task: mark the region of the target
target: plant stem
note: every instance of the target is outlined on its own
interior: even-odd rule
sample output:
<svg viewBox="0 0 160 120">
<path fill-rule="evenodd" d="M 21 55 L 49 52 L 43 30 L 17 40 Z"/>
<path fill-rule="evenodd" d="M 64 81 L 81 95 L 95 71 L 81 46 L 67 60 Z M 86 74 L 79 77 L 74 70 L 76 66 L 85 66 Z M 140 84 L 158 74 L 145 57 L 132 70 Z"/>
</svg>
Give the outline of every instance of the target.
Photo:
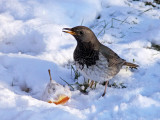
<svg viewBox="0 0 160 120">
<path fill-rule="evenodd" d="M 74 88 L 66 81 L 60 77 L 60 79 L 64 81 L 66 83 L 74 90 Z"/>
</svg>

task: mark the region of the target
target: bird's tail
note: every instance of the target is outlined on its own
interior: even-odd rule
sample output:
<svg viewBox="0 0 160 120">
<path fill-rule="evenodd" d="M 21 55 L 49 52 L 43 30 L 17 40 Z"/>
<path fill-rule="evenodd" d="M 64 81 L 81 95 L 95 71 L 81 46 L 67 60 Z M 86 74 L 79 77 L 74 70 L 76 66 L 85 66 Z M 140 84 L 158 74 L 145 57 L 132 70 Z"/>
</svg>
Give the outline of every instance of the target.
<svg viewBox="0 0 160 120">
<path fill-rule="evenodd" d="M 128 67 L 137 69 L 138 66 L 139 68 L 139 65 L 128 62 L 126 62 L 122 65 L 130 66 Z"/>
</svg>

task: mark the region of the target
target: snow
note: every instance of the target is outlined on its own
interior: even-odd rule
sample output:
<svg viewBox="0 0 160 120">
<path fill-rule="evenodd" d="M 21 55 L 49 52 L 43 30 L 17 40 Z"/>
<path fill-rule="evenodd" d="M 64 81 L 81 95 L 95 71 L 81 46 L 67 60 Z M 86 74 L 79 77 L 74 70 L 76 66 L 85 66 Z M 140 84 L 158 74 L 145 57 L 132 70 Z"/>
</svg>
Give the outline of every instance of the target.
<svg viewBox="0 0 160 120">
<path fill-rule="evenodd" d="M 83 0 L 79 1 L 69 0 L 61 0 L 57 1 L 47 0 L 0 0 L 0 84 L 0 112 L 1 120 L 45 120 L 52 119 L 59 120 L 63 119 L 70 120 L 103 120 L 107 119 L 112 120 L 160 120 L 160 110 L 160 52 L 152 48 L 152 43 L 160 45 L 160 12 L 159 5 L 154 3 L 158 7 L 145 6 L 144 1 L 120 0 L 111 1 L 109 0 Z M 123 58 L 131 62 L 136 61 L 134 62 L 140 66 L 138 70 L 131 70 L 124 67 L 117 76 L 116 76 L 109 82 L 111 83 L 115 82 L 117 84 L 124 83 L 126 88 L 120 88 L 108 87 L 106 97 L 101 97 L 105 87 L 98 83 L 96 89 L 87 89 L 88 93 L 87 95 L 82 93 L 77 89 L 71 91 L 72 96 L 68 102 L 64 105 L 60 105 L 50 104 L 41 100 L 44 91 L 49 81 L 48 69 L 51 69 L 52 79 L 61 85 L 68 86 L 62 79 L 73 85 L 74 81 L 74 77 L 71 73 L 71 69 L 70 65 L 73 61 L 73 52 L 76 46 L 76 42 L 73 37 L 62 32 L 62 28 L 77 26 L 81 24 L 90 27 L 95 33 L 100 41 L 101 42 L 112 49 Z M 83 83 L 83 76 L 79 76 L 79 83 Z M 146 0 L 151 2 L 153 0 Z"/>
</svg>

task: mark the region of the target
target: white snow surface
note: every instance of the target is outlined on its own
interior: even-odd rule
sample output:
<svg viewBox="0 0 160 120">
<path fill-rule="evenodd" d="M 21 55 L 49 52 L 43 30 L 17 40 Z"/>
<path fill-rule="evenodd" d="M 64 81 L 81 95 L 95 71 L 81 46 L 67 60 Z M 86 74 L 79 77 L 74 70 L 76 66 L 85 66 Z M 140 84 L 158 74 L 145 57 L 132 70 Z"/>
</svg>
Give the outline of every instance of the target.
<svg viewBox="0 0 160 120">
<path fill-rule="evenodd" d="M 146 6 L 143 1 L 121 0 L 116 0 L 114 1 L 108 0 L 38 0 L 0 0 L 0 112 L 1 120 L 85 120 L 160 120 L 160 52 L 151 48 L 152 43 L 160 45 L 160 8 L 159 10 L 160 5 L 153 3 L 158 7 Z M 118 75 L 114 77 L 111 81 L 117 84 L 124 83 L 126 87 L 125 89 L 120 88 L 108 87 L 106 97 L 101 97 L 105 86 L 98 84 L 96 89 L 90 90 L 87 95 L 82 93 L 78 90 L 71 91 L 72 96 L 69 101 L 69 102 L 64 105 L 56 105 L 45 102 L 40 99 L 49 81 L 48 69 L 51 69 L 52 78 L 58 83 L 65 86 L 68 86 L 62 79 L 66 80 L 70 84 L 74 83 L 73 75 L 71 75 L 71 70 L 69 65 L 66 65 L 72 61 L 73 61 L 73 54 L 76 44 L 75 38 L 68 34 L 62 33 L 62 29 L 66 27 L 73 27 L 79 25 L 83 25 L 92 29 L 95 33 L 100 41 L 112 49 L 124 59 L 131 62 L 136 61 L 134 62 L 140 66 L 137 70 L 127 70 L 123 68 Z M 81 76 L 78 81 L 83 81 L 83 77 Z"/>
</svg>

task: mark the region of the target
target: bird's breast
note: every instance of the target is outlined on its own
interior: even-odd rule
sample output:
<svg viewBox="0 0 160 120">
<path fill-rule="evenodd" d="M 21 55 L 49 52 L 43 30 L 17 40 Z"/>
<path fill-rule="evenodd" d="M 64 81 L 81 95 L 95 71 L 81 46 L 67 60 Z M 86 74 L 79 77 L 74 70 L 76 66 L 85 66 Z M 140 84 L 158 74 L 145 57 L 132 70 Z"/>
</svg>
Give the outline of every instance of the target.
<svg viewBox="0 0 160 120">
<path fill-rule="evenodd" d="M 92 47 L 91 43 L 86 44 L 88 45 L 81 45 L 79 44 L 76 48 L 74 52 L 74 59 L 80 66 L 81 64 L 82 69 L 85 65 L 88 67 L 96 64 L 96 61 L 99 60 L 99 52 L 98 50 L 94 50 Z"/>
<path fill-rule="evenodd" d="M 108 67 L 108 62 L 106 58 L 100 53 L 99 54 L 99 59 L 95 61 L 96 63 L 94 65 L 88 66 L 85 64 L 82 69 L 82 65 L 80 64 L 76 61 L 76 67 L 78 70 L 85 78 L 90 79 L 96 81 L 107 81 L 105 80 L 110 79 L 112 78 L 112 74 L 110 69 L 112 69 Z"/>
</svg>

